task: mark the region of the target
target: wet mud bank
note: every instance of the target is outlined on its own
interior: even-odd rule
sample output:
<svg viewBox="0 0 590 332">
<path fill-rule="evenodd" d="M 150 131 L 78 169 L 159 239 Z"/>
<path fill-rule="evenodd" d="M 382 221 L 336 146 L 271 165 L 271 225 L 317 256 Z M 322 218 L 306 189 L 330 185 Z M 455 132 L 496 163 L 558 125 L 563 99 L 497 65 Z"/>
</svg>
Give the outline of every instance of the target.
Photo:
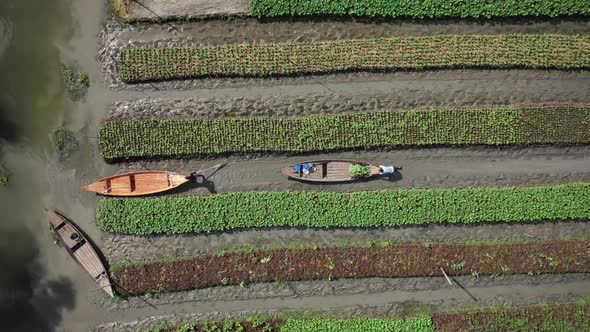
<svg viewBox="0 0 590 332">
<path fill-rule="evenodd" d="M 338 114 L 377 111 L 408 110 L 410 100 L 403 100 L 397 96 L 389 94 L 377 95 L 320 95 L 316 94 L 303 97 L 294 97 L 290 96 L 280 97 L 271 95 L 256 97 L 249 96 L 221 98 L 194 98 L 180 99 L 146 98 L 116 102 L 108 111 L 107 120 L 159 117 L 160 118 L 206 118 L 229 117 L 288 117 L 334 115 Z M 555 101 L 550 103 L 535 103 L 533 107 L 568 105 L 572 104 Z"/>
<path fill-rule="evenodd" d="M 132 310 L 153 306 L 161 313 L 186 305 L 190 308 L 209 312 L 223 310 L 226 314 L 236 310 L 266 310 L 275 308 L 290 309 L 308 309 L 312 310 L 342 307 L 343 303 L 359 306 L 410 302 L 422 305 L 454 306 L 485 305 L 522 305 L 548 301 L 552 298 L 560 298 L 561 302 L 574 301 L 590 294 L 590 274 L 572 274 L 550 275 L 521 275 L 486 277 L 458 276 L 452 278 L 470 293 L 467 293 L 455 284 L 450 286 L 443 276 L 420 278 L 382 278 L 348 279 L 252 284 L 245 287 L 235 286 L 227 286 L 172 293 L 161 293 L 140 297 L 130 297 L 120 300 L 115 300 L 97 296 L 94 302 L 110 311 L 129 310 L 130 316 Z"/>
<path fill-rule="evenodd" d="M 242 17 L 241 18 L 214 19 L 192 22 L 175 22 L 163 24 L 147 24 L 119 25 L 117 28 L 120 33 L 119 38 L 123 41 L 151 41 L 175 38 L 180 39 L 190 39 L 202 45 L 218 45 L 232 43 L 311 42 L 342 39 L 354 39 L 388 37 L 423 36 L 441 34 L 498 34 L 527 33 L 584 34 L 590 31 L 590 19 L 578 18 L 561 18 L 549 20 L 535 19 L 516 19 L 500 21 L 484 20 L 480 21 L 446 20 L 425 21 L 368 19 L 344 17 L 334 18 L 290 18 L 286 20 L 263 20 Z"/>
<path fill-rule="evenodd" d="M 131 21 L 148 21 L 153 20 L 157 21 L 164 20 L 183 20 L 213 17 L 238 16 L 249 15 L 250 0 L 142 0 L 142 2 L 128 1 L 125 19 Z"/>
<path fill-rule="evenodd" d="M 590 171 L 587 166 L 590 161 L 590 146 L 557 147 L 553 146 L 531 146 L 529 147 L 486 147 L 409 149 L 401 150 L 328 153 L 309 156 L 296 156 L 268 155 L 264 156 L 246 155 L 214 159 L 174 159 L 155 161 L 134 162 L 117 164 L 119 173 L 144 170 L 157 170 L 164 169 L 182 174 L 187 174 L 219 164 L 226 164 L 215 173 L 207 173 L 208 178 L 205 184 L 189 183 L 166 194 L 185 195 L 258 190 L 272 191 L 279 190 L 319 190 L 342 191 L 422 187 L 433 188 L 480 186 L 532 185 L 553 184 L 590 180 Z M 379 165 L 393 165 L 404 169 L 388 178 L 377 178 L 349 184 L 311 184 L 290 180 L 279 172 L 281 168 L 311 159 L 320 160 L 341 159 L 360 160 Z"/>
</svg>

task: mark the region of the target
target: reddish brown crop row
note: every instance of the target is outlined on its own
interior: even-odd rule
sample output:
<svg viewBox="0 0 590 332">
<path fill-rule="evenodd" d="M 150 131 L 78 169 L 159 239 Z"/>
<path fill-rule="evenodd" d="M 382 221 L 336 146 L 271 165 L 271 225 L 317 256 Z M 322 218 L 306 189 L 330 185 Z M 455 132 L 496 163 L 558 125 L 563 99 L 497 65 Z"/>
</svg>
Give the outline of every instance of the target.
<svg viewBox="0 0 590 332">
<path fill-rule="evenodd" d="M 436 330 L 445 332 L 466 331 L 580 331 L 587 331 L 590 326 L 590 305 L 569 303 L 549 306 L 545 305 L 498 309 L 492 308 L 455 312 L 435 313 L 431 315 Z"/>
<path fill-rule="evenodd" d="M 547 273 L 590 272 L 590 240 L 556 240 L 514 243 L 472 244 L 466 243 L 434 244 L 397 244 L 362 246 L 347 246 L 312 248 L 288 248 L 229 253 L 224 255 L 207 255 L 188 259 L 125 265 L 113 268 L 111 272 L 119 293 L 123 295 L 178 291 L 224 285 L 259 282 L 310 280 L 338 278 L 395 277 L 441 276 L 441 266 L 450 275 L 477 275 Z"/>
</svg>

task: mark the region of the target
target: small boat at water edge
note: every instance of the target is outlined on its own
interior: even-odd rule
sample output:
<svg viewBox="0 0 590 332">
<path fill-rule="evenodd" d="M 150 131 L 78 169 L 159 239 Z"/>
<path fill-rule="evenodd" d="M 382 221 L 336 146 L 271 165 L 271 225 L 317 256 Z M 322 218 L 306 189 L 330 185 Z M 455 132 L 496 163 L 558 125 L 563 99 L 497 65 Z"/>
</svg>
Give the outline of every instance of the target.
<svg viewBox="0 0 590 332">
<path fill-rule="evenodd" d="M 140 196 L 158 193 L 173 189 L 182 185 L 190 181 L 202 182 L 206 177 L 200 173 L 214 169 L 216 170 L 224 166 L 224 164 L 219 164 L 190 174 L 186 176 L 173 172 L 165 171 L 139 171 L 119 174 L 103 178 L 91 184 L 82 187 L 83 190 L 92 191 L 105 196 Z"/>
<path fill-rule="evenodd" d="M 281 170 L 281 173 L 293 179 L 310 182 L 348 182 L 361 180 L 380 175 L 390 175 L 396 172 L 396 167 L 392 166 L 378 166 L 363 162 L 351 160 L 319 160 L 304 162 L 286 167 Z"/>
<path fill-rule="evenodd" d="M 92 245 L 78 228 L 70 221 L 62 215 L 53 210 L 47 210 L 48 218 L 52 229 L 59 239 L 62 244 L 69 254 L 90 276 L 99 286 L 103 290 L 112 297 L 114 297 L 114 291 L 105 267 Z"/>
<path fill-rule="evenodd" d="M 102 195 L 111 196 L 139 196 L 152 194 L 161 192 L 175 188 L 189 181 L 190 177 L 181 175 L 177 173 L 165 171 L 141 171 L 119 174 L 103 178 L 89 185 L 82 187 L 83 190 L 92 191 Z"/>
</svg>

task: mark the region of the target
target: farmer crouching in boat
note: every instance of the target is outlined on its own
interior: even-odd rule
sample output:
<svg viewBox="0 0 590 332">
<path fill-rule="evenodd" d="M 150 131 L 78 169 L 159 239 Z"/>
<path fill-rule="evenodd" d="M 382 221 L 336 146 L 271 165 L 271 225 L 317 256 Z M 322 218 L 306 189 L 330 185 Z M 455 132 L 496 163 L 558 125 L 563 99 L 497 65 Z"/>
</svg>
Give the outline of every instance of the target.
<svg viewBox="0 0 590 332">
<path fill-rule="evenodd" d="M 316 171 L 316 167 L 311 163 L 306 163 L 302 165 L 301 164 L 297 165 L 294 166 L 294 171 L 295 171 L 300 174 L 307 175 Z"/>
</svg>

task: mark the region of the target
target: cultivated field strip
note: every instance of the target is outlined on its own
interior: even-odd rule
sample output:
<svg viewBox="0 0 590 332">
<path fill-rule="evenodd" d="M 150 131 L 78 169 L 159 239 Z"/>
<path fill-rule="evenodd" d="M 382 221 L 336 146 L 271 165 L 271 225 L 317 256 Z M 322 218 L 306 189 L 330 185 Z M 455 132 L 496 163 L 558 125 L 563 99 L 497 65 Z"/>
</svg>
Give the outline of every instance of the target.
<svg viewBox="0 0 590 332">
<path fill-rule="evenodd" d="M 157 326 L 178 326 L 189 323 L 201 324 L 205 322 L 239 322 L 246 321 L 262 323 L 269 320 L 292 319 L 357 319 L 361 318 L 384 319 L 399 319 L 424 315 L 430 315 L 436 325 L 441 328 L 447 326 L 449 320 L 456 318 L 455 323 L 462 324 L 462 319 L 472 318 L 471 323 L 478 324 L 481 319 L 489 318 L 487 323 L 496 328 L 505 328 L 507 324 L 515 323 L 533 327 L 547 323 L 551 324 L 560 323 L 578 324 L 586 321 L 577 319 L 571 316 L 581 309 L 585 310 L 588 305 L 587 300 L 573 297 L 569 299 L 565 298 L 547 300 L 544 305 L 519 301 L 519 304 L 512 304 L 501 309 L 488 303 L 480 304 L 478 308 L 457 307 L 452 310 L 447 310 L 428 305 L 393 303 L 376 306 L 355 306 L 341 307 L 337 309 L 322 308 L 313 312 L 269 310 L 262 313 L 250 308 L 229 313 L 190 311 L 191 313 L 161 315 L 148 317 L 133 321 L 100 324 L 94 331 L 98 332 L 114 332 L 146 330 L 152 330 Z M 584 317 L 583 312 L 578 314 L 578 318 Z M 512 316 L 514 319 L 505 319 Z"/>
<path fill-rule="evenodd" d="M 442 310 L 424 308 L 418 313 L 410 313 L 403 319 L 395 314 L 385 315 L 381 313 L 385 308 L 376 308 L 363 314 L 332 313 L 324 312 L 311 315 L 302 313 L 296 314 L 264 314 L 236 315 L 222 318 L 203 320 L 189 319 L 190 315 L 180 322 L 178 317 L 163 318 L 151 324 L 151 330 L 164 331 L 180 331 L 190 328 L 194 331 L 222 331 L 230 329 L 247 332 L 321 332 L 336 331 L 359 332 L 369 331 L 373 332 L 410 331 L 414 332 L 445 331 L 479 331 L 485 327 L 495 331 L 508 331 L 525 329 L 538 330 L 581 331 L 590 328 L 588 321 L 590 314 L 590 306 L 585 299 L 574 303 L 563 303 L 539 306 L 492 308 Z M 106 324 L 101 327 L 98 331 L 107 331 Z M 123 328 L 130 323 L 120 326 Z"/>
<path fill-rule="evenodd" d="M 340 228 L 389 227 L 435 223 L 458 223 L 473 224 L 485 222 L 525 222 L 545 220 L 567 220 L 590 219 L 590 183 L 573 183 L 554 186 L 522 187 L 427 189 L 409 189 L 365 191 L 349 193 L 327 192 L 296 192 L 288 191 L 266 192 L 240 192 L 206 196 L 190 196 L 138 199 L 113 198 L 100 200 L 97 210 L 97 222 L 100 230 L 135 235 L 218 232 L 250 228 L 283 227 Z"/>
<path fill-rule="evenodd" d="M 574 15 L 590 15 L 590 4 L 575 0 L 563 0 L 559 1 L 543 0 L 522 0 L 517 3 L 511 2 L 495 1 L 484 3 L 478 0 L 392 0 L 378 1 L 354 0 L 343 1 L 335 0 L 251 0 L 250 7 L 251 15 L 259 17 L 329 15 L 353 16 L 377 18 L 383 17 L 390 18 L 412 18 L 416 19 L 449 18 L 481 18 L 506 17 L 546 16 L 550 17 Z"/>
<path fill-rule="evenodd" d="M 219 286 L 279 281 L 292 281 L 347 278 L 393 277 L 425 277 L 441 274 L 441 267 L 449 275 L 490 275 L 564 273 L 590 273 L 590 242 L 586 240 L 551 240 L 547 241 L 476 243 L 450 243 L 364 244 L 318 247 L 303 247 L 249 250 L 214 254 L 181 259 L 165 258 L 159 261 L 111 265 L 111 273 L 118 293 L 126 296 L 158 292 L 170 292 Z"/>
<path fill-rule="evenodd" d="M 166 257 L 186 258 L 219 252 L 244 249 L 242 248 L 298 247 L 304 244 L 310 246 L 325 246 L 340 243 L 350 243 L 359 242 L 363 243 L 378 242 L 404 243 L 419 242 L 504 241 L 551 240 L 581 237 L 590 239 L 590 229 L 586 222 L 572 221 L 527 223 L 485 224 L 472 225 L 459 224 L 445 225 L 433 224 L 416 227 L 361 229 L 252 229 L 235 232 L 149 236 L 145 236 L 105 233 L 102 238 L 102 250 L 110 263 L 128 263 L 149 260 L 156 260 Z"/>
<path fill-rule="evenodd" d="M 206 119 L 201 118 L 185 119 L 153 118 L 134 120 L 104 121 L 99 128 L 99 143 L 103 157 L 108 161 L 119 161 L 127 159 L 204 156 L 237 153 L 271 152 L 278 153 L 304 153 L 362 149 L 393 148 L 417 146 L 448 145 L 590 144 L 590 109 L 586 106 L 558 106 L 550 107 L 480 109 L 448 109 L 358 113 L 319 117 L 279 118 L 248 117 L 240 118 Z"/>
<path fill-rule="evenodd" d="M 315 0 L 252 0 L 145 0 L 141 3 L 128 0 L 112 0 L 113 6 L 120 19 L 130 22 L 144 21 L 159 22 L 163 20 L 185 20 L 216 17 L 240 16 L 275 17 L 326 15 L 380 18 L 411 18 L 415 19 L 450 18 L 474 18 L 540 16 L 549 17 L 579 15 L 587 15 L 590 11 L 590 6 L 583 2 L 572 0 L 562 0 L 558 2 L 547 0 L 527 0 L 517 3 L 489 3 L 483 4 L 477 0 L 458 1 L 450 0 L 439 1 L 425 0 L 379 1 L 368 2 L 361 0 L 352 0 L 348 1 L 334 0 L 325 1 Z"/>
<path fill-rule="evenodd" d="M 145 48 L 137 47 L 124 48 L 121 52 L 118 67 L 122 80 L 126 82 L 137 82 L 215 76 L 266 76 L 314 74 L 346 71 L 412 70 L 450 68 L 504 68 L 579 69 L 590 68 L 590 35 L 546 35 L 511 34 L 507 35 L 440 35 L 434 36 L 325 41 L 313 43 L 245 44 L 231 44 L 218 46 Z"/>
<path fill-rule="evenodd" d="M 247 43 L 315 42 L 324 40 L 369 38 L 403 36 L 425 36 L 439 34 L 476 34 L 529 33 L 583 34 L 590 30 L 590 22 L 564 18 L 548 21 L 532 19 L 524 24 L 510 21 L 494 22 L 480 22 L 446 21 L 435 24 L 420 24 L 416 22 L 376 22 L 351 18 L 337 21 L 316 20 L 261 22 L 254 19 L 212 20 L 192 22 L 174 23 L 174 29 L 168 24 L 154 24 L 138 26 L 117 24 L 109 22 L 101 35 L 102 40 L 99 55 L 106 76 L 107 84 L 116 89 L 151 90 L 154 96 L 158 94 L 158 90 L 171 90 L 195 88 L 218 88 L 228 86 L 273 86 L 285 84 L 317 84 L 317 80 L 328 81 L 349 81 L 368 80 L 360 73 L 341 73 L 333 77 L 281 77 L 273 79 L 250 78 L 232 79 L 228 78 L 204 79 L 126 84 L 121 81 L 118 71 L 117 63 L 121 48 L 130 47 L 185 47 Z M 463 79 L 489 77 L 490 69 L 480 73 L 467 74 Z M 573 92 L 553 93 L 565 102 L 574 102 L 563 95 L 573 93 Z M 371 79 L 385 79 L 382 73 L 370 73 Z M 553 79 L 558 79 L 559 73 L 548 75 Z M 512 90 L 525 94 L 521 87 Z M 547 87 L 546 91 L 555 90 L 555 87 Z M 392 76 L 393 81 L 400 78 Z M 473 103 L 465 106 L 475 106 Z M 219 90 L 210 90 L 214 93 Z"/>
</svg>

